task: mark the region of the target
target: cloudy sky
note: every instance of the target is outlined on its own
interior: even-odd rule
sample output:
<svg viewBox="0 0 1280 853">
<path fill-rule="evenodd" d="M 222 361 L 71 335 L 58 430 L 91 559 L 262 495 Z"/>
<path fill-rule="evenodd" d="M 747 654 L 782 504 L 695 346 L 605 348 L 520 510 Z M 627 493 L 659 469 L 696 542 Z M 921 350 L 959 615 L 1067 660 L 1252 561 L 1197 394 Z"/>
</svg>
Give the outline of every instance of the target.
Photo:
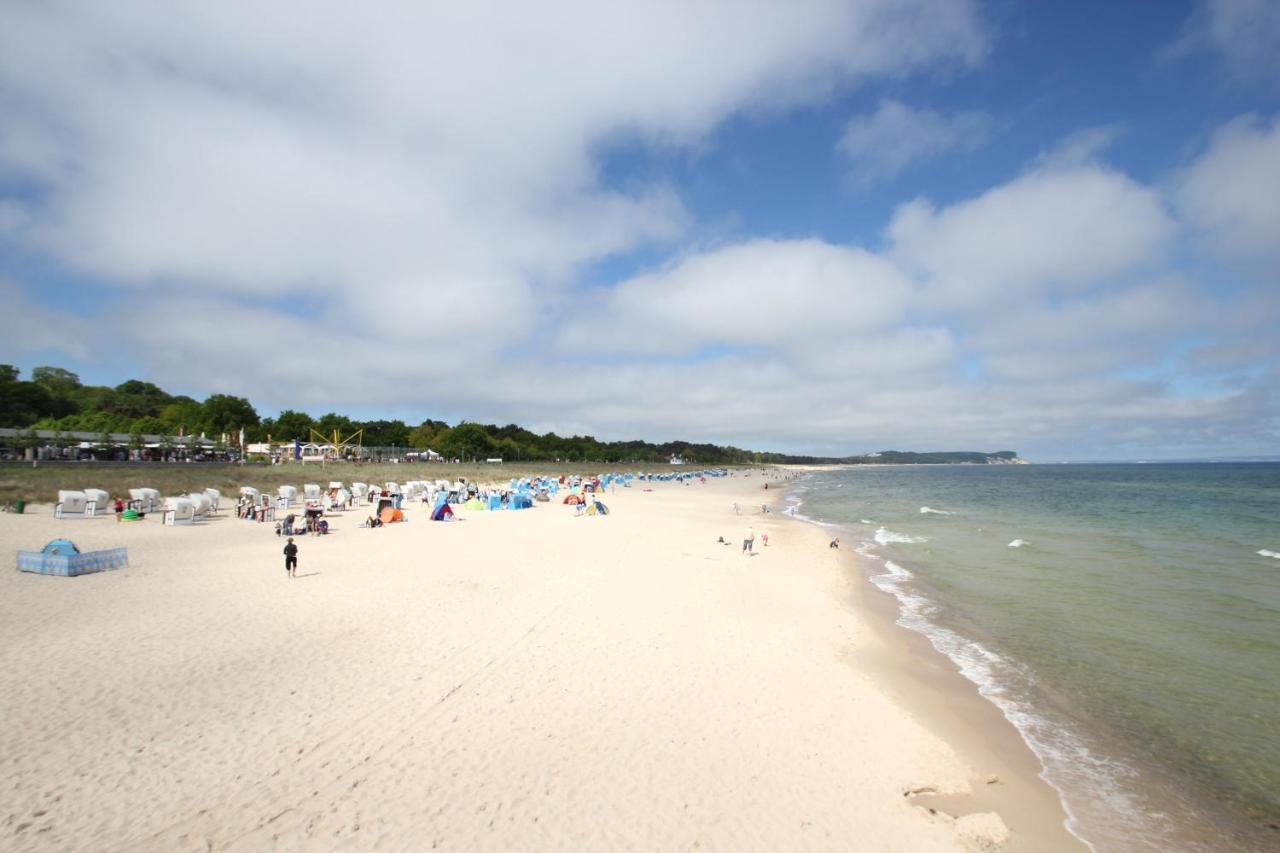
<svg viewBox="0 0 1280 853">
<path fill-rule="evenodd" d="M 223 391 L 248 396 L 264 415 L 286 408 L 369 417 L 492 421 L 614 438 L 707 440 L 761 449 L 843 454 L 885 449 L 1015 449 L 1035 460 L 1280 453 L 1280 2 L 1257 0 L 1044 3 L 1027 0 L 818 0 L 699 2 L 392 3 L 0 0 L 0 362 L 66 365 L 94 384 L 141 378 L 196 397 Z"/>
</svg>

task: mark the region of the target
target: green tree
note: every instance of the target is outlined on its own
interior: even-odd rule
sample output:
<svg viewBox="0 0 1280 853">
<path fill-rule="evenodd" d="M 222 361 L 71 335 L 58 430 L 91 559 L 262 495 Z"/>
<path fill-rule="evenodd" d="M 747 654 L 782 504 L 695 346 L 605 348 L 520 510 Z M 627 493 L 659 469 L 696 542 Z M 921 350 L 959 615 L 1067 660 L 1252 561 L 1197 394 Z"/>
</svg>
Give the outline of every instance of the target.
<svg viewBox="0 0 1280 853">
<path fill-rule="evenodd" d="M 264 426 L 271 435 L 273 440 L 280 441 L 289 441 L 295 439 L 308 440 L 315 422 L 308 414 L 291 410 L 284 410 L 275 419 L 268 422 L 264 422 Z"/>
<path fill-rule="evenodd" d="M 463 422 L 440 437 L 440 446 L 437 451 L 448 457 L 455 457 L 465 460 L 477 460 L 491 457 L 496 449 L 493 440 L 481 425 Z"/>
<path fill-rule="evenodd" d="M 161 435 L 167 432 L 168 428 L 166 423 L 158 417 L 151 416 L 138 418 L 133 421 L 128 430 L 132 433 L 136 433 L 144 435 Z"/>
<path fill-rule="evenodd" d="M 439 443 L 440 437 L 451 428 L 446 422 L 427 419 L 410 433 L 408 442 L 411 447 L 422 449 L 436 449 L 435 445 Z"/>
<path fill-rule="evenodd" d="M 256 426 L 259 422 L 259 417 L 247 399 L 224 394 L 215 394 L 206 399 L 200 409 L 202 429 L 213 437 L 236 431 L 241 427 Z"/>
<path fill-rule="evenodd" d="M 202 412 L 200 404 L 189 398 L 177 398 L 162 408 L 157 416 L 166 426 L 165 432 L 172 435 L 197 433 L 201 431 L 202 425 Z"/>
<path fill-rule="evenodd" d="M 114 388 L 112 398 L 106 408 L 115 413 L 132 419 L 142 417 L 158 415 L 163 408 L 170 402 L 171 397 L 154 384 L 137 380 L 129 380 Z"/>
<path fill-rule="evenodd" d="M 317 419 L 314 425 L 315 430 L 328 438 L 337 430 L 340 434 L 340 438 L 345 438 L 352 432 L 359 428 L 357 424 L 345 416 L 331 412 L 323 415 Z M 369 444 L 367 437 L 364 443 Z"/>
<path fill-rule="evenodd" d="M 363 445 L 373 447 L 409 447 L 410 431 L 403 421 L 396 420 L 390 421 L 380 420 L 367 422 L 357 426 L 364 430 L 363 439 Z"/>
<path fill-rule="evenodd" d="M 44 417 L 57 416 L 62 408 L 48 390 L 43 386 L 33 382 L 8 380 L 0 382 L 0 425 L 7 427 L 24 427 L 32 424 Z"/>
<path fill-rule="evenodd" d="M 39 366 L 32 370 L 31 381 L 43 386 L 56 397 L 69 398 L 75 390 L 81 387 L 81 382 L 78 375 L 64 368 L 49 366 Z"/>
</svg>

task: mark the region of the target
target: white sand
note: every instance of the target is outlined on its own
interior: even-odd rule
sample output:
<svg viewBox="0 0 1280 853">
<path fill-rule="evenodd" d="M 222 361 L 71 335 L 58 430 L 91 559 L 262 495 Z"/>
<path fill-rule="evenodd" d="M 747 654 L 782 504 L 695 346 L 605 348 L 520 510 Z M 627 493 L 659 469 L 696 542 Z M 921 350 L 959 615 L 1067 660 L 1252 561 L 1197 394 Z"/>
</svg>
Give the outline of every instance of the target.
<svg viewBox="0 0 1280 853">
<path fill-rule="evenodd" d="M 286 579 L 279 541 L 268 526 L 227 517 L 185 528 L 96 520 L 56 521 L 46 506 L 27 516 L 0 515 L 0 541 L 8 553 L 66 535 L 84 549 L 129 546 L 132 565 L 123 570 L 68 579 L 0 571 L 0 843 L 7 850 L 507 849 L 930 850 L 996 849 L 1050 850 L 1070 847 L 1054 797 L 1029 773 L 1022 779 L 994 754 L 1020 748 L 1011 728 L 982 743 L 945 742 L 870 660 L 885 660 L 894 641 L 859 607 L 841 553 L 828 550 L 821 530 L 773 515 L 734 517 L 731 502 L 760 511 L 760 479 L 733 478 L 704 485 L 641 484 L 605 498 L 615 512 L 604 518 L 578 517 L 558 502 L 522 512 L 466 513 L 463 523 L 429 523 L 425 509 L 410 509 L 410 523 L 372 530 L 356 528 L 368 509 L 335 517 L 332 536 L 300 538 L 299 578 Z M 924 786 L 952 797 L 932 815 L 904 791 Z M 993 767 L 1012 798 L 989 809 Z M 741 537 L 748 522 L 757 529 L 756 557 L 741 556 Z"/>
</svg>

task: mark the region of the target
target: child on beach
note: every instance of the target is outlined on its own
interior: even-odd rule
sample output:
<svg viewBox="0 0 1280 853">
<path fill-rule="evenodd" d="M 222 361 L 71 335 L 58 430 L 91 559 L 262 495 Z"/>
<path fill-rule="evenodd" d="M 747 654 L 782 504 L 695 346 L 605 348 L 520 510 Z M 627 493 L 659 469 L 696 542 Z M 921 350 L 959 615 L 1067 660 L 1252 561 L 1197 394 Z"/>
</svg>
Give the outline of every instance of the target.
<svg viewBox="0 0 1280 853">
<path fill-rule="evenodd" d="M 287 576 L 291 578 L 296 577 L 298 547 L 294 543 L 294 539 L 289 537 L 283 551 L 285 558 L 285 565 Z"/>
<path fill-rule="evenodd" d="M 755 536 L 753 527 L 748 527 L 744 539 L 742 553 L 746 555 L 752 552 L 753 545 Z"/>
</svg>

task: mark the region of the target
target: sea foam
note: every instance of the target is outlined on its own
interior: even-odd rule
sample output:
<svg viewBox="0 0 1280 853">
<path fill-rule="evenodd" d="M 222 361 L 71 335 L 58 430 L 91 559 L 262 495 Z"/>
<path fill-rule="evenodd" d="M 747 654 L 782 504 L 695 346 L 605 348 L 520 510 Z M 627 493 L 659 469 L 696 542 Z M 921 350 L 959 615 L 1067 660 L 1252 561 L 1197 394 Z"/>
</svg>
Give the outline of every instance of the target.
<svg viewBox="0 0 1280 853">
<path fill-rule="evenodd" d="M 1135 770 L 1120 762 L 1092 751 L 1087 738 L 1070 721 L 1048 717 L 1039 712 L 1030 697 L 1034 677 L 1028 669 L 985 646 L 937 623 L 934 619 L 940 608 L 912 585 L 915 574 L 889 560 L 883 560 L 885 572 L 869 577 L 874 585 L 898 599 L 899 609 L 898 625 L 926 636 L 932 646 L 956 664 L 963 676 L 1013 724 L 1049 774 L 1043 777 L 1061 794 L 1063 780 L 1074 789 L 1091 791 L 1108 805 L 1098 817 L 1106 816 L 1121 835 L 1143 833 L 1163 835 L 1144 819 L 1144 810 L 1122 783 L 1136 775 Z M 1079 833 L 1080 819 L 1073 806 L 1063 799 L 1068 831 L 1096 853 L 1098 848 Z"/>
<path fill-rule="evenodd" d="M 947 516 L 954 515 L 954 512 L 932 508 L 927 506 L 923 506 L 918 510 L 922 514 L 933 514 Z"/>
<path fill-rule="evenodd" d="M 1277 552 L 1265 549 L 1261 549 L 1256 553 L 1261 556 L 1274 558 L 1276 559 L 1280 559 L 1280 552 Z"/>
<path fill-rule="evenodd" d="M 882 526 L 875 531 L 874 538 L 877 543 L 881 545 L 893 543 L 904 544 L 916 544 L 929 541 L 927 537 L 915 536 L 891 531 Z"/>
<path fill-rule="evenodd" d="M 1026 546 L 1026 545 L 1031 544 L 1025 540 L 1018 538 L 1016 538 L 1009 543 L 1008 542 L 1008 547 L 1015 548 Z"/>
</svg>

